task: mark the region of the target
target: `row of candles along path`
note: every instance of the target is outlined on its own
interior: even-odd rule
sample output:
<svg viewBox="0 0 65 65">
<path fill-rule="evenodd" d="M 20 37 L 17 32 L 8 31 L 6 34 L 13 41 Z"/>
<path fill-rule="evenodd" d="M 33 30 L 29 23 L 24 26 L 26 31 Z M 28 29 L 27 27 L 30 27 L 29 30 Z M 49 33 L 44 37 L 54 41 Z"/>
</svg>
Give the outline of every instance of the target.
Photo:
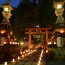
<svg viewBox="0 0 65 65">
<path fill-rule="evenodd" d="M 24 52 L 20 51 L 21 56 L 18 56 L 18 58 L 14 59 L 13 58 L 11 62 L 13 63 L 18 62 L 25 57 L 36 51 L 36 49 L 34 50 L 25 50 Z M 4 62 L 4 65 L 7 65 L 7 62 Z"/>
<path fill-rule="evenodd" d="M 41 61 L 43 54 L 44 50 L 42 50 L 38 61 L 37 65 L 41 65 Z M 45 53 L 48 53 L 48 50 L 46 50 Z"/>
<path fill-rule="evenodd" d="M 43 50 L 42 50 L 38 61 L 37 65 L 41 65 L 41 61 L 43 54 Z"/>
</svg>

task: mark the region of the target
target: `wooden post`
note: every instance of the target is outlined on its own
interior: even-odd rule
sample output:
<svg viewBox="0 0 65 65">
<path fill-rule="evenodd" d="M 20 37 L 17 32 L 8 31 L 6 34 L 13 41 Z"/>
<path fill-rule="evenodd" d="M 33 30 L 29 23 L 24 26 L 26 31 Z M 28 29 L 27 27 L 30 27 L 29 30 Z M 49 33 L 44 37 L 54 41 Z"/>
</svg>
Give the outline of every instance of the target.
<svg viewBox="0 0 65 65">
<path fill-rule="evenodd" d="M 31 42 L 31 30 L 29 30 L 29 38 L 28 47 L 30 50 Z"/>
<path fill-rule="evenodd" d="M 48 29 L 46 29 L 46 49 L 48 49 Z"/>
</svg>

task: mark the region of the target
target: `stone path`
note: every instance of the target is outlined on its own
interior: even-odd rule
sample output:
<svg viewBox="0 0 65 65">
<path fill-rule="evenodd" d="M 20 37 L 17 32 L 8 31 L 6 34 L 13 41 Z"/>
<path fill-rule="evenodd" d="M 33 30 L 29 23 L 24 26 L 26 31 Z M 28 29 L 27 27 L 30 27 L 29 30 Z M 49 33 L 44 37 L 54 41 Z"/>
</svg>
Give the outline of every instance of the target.
<svg viewBox="0 0 65 65">
<path fill-rule="evenodd" d="M 41 53 L 41 50 L 38 50 L 29 55 L 25 57 L 19 61 L 14 63 L 10 62 L 6 64 L 8 65 L 38 65 L 38 61 Z M 45 65 L 46 63 L 44 57 L 44 53 L 43 56 L 42 56 L 40 65 Z M 0 65 L 4 65 L 5 64 L 0 64 Z"/>
</svg>

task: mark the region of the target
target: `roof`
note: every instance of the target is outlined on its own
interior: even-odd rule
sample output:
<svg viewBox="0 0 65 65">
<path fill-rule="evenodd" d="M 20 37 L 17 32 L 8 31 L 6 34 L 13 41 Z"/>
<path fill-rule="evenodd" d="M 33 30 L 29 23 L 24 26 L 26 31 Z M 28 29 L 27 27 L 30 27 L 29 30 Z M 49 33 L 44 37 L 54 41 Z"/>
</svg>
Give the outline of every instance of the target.
<svg viewBox="0 0 65 65">
<path fill-rule="evenodd" d="M 6 4 L 2 4 L 3 9 L 4 8 L 7 7 L 11 10 L 13 10 L 13 7 L 9 4 L 11 3 L 4 3 Z"/>
</svg>

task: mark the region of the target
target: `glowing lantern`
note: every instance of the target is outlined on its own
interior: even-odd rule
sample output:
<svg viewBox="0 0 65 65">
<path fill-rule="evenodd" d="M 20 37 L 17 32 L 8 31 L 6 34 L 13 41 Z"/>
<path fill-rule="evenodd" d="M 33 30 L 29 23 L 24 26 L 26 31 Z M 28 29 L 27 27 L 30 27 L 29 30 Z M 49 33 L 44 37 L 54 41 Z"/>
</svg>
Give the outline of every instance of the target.
<svg viewBox="0 0 65 65">
<path fill-rule="evenodd" d="M 13 10 L 12 6 L 8 3 L 6 3 L 2 5 L 3 9 L 3 13 L 2 11 L 3 17 L 8 18 L 10 18 L 12 16 L 11 11 L 12 10 Z"/>
<path fill-rule="evenodd" d="M 7 62 L 5 62 L 4 65 L 7 65 Z"/>
<path fill-rule="evenodd" d="M 3 29 L 1 30 L 1 34 L 5 33 L 7 31 Z"/>
<path fill-rule="evenodd" d="M 18 61 L 20 59 L 19 55 L 18 57 Z"/>
<path fill-rule="evenodd" d="M 15 59 L 13 59 L 12 62 L 15 62 Z"/>
</svg>

